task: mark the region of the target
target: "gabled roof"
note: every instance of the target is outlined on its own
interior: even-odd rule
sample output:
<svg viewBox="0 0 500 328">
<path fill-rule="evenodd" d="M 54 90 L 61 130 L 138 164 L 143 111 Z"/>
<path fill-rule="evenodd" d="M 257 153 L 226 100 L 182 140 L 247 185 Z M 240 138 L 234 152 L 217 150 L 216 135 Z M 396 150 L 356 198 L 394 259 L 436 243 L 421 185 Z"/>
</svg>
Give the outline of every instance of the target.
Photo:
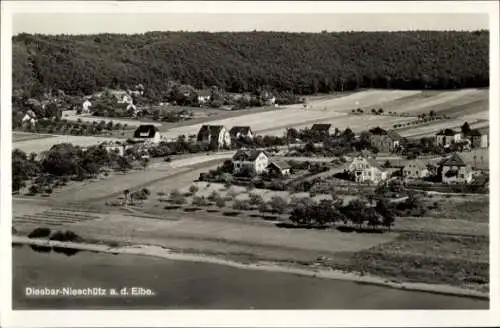
<svg viewBox="0 0 500 328">
<path fill-rule="evenodd" d="M 440 136 L 456 136 L 454 135 L 461 133 L 456 131 L 455 131 L 451 129 L 444 129 L 446 130 L 442 130 L 435 135 Z"/>
<path fill-rule="evenodd" d="M 252 162 L 256 160 L 258 156 L 262 153 L 268 157 L 270 156 L 265 151 L 252 149 L 253 150 L 238 150 L 232 159 L 235 161 L 250 161 Z"/>
<path fill-rule="evenodd" d="M 291 167 L 291 165 L 287 162 L 289 161 L 279 160 L 274 160 L 269 163 L 268 167 L 271 166 L 275 166 L 281 170 L 288 169 L 292 168 Z"/>
<path fill-rule="evenodd" d="M 409 162 L 405 165 L 405 167 L 409 167 L 410 165 L 414 165 L 418 168 L 421 169 L 425 169 L 427 168 L 427 164 L 421 160 L 417 159 L 416 159 Z"/>
<path fill-rule="evenodd" d="M 141 125 L 135 130 L 134 134 L 134 138 L 153 138 L 158 130 L 157 129 L 154 125 Z"/>
<path fill-rule="evenodd" d="M 229 132 L 231 136 L 235 136 L 239 133 L 243 134 L 247 134 L 252 131 L 251 130 L 250 126 L 233 126 L 230 130 Z"/>
<path fill-rule="evenodd" d="M 223 125 L 202 125 L 198 133 L 197 138 L 198 141 L 202 141 L 210 136 L 219 136 L 220 133 L 224 127 Z"/>
<path fill-rule="evenodd" d="M 328 132 L 330 130 L 331 126 L 331 124 L 313 124 L 311 128 L 311 131 L 322 132 Z"/>
<path fill-rule="evenodd" d="M 439 164 L 442 166 L 466 166 L 465 162 L 462 159 L 458 154 L 454 153 Z"/>
<path fill-rule="evenodd" d="M 366 160 L 371 167 L 374 167 L 382 171 L 383 171 L 383 169 L 379 163 L 373 158 L 368 157 L 364 156 L 358 156 L 353 159 L 353 161 L 361 158 L 362 159 Z"/>
</svg>

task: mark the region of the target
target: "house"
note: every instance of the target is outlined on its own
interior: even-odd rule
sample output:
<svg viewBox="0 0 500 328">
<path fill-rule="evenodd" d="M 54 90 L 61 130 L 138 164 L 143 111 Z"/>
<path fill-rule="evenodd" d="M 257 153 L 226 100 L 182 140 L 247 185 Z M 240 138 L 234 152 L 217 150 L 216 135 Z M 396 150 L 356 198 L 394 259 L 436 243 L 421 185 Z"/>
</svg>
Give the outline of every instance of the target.
<svg viewBox="0 0 500 328">
<path fill-rule="evenodd" d="M 446 158 L 438 164 L 438 175 L 440 175 L 443 183 L 470 183 L 473 178 L 472 170 L 471 166 L 466 164 L 458 154 L 454 153 L 452 155 Z"/>
<path fill-rule="evenodd" d="M 33 126 L 36 125 L 37 121 L 36 115 L 32 110 L 28 110 L 25 114 L 22 119 L 22 124 L 25 125 L 29 125 Z"/>
<path fill-rule="evenodd" d="M 387 179 L 388 174 L 378 163 L 375 159 L 369 157 L 359 156 L 354 158 L 348 167 L 348 171 L 353 174 L 356 182 L 368 182 L 376 184 Z"/>
<path fill-rule="evenodd" d="M 267 169 L 268 173 L 273 176 L 285 176 L 291 174 L 291 165 L 286 161 L 282 161 L 272 160 L 268 165 L 266 169 Z"/>
<path fill-rule="evenodd" d="M 331 124 L 313 124 L 310 130 L 313 134 L 315 134 L 319 136 L 329 137 L 333 133 Z"/>
<path fill-rule="evenodd" d="M 211 98 L 211 91 L 207 90 L 201 90 L 197 92 L 197 97 L 199 105 L 200 104 L 205 104 L 209 102 Z"/>
<path fill-rule="evenodd" d="M 124 94 L 121 99 L 121 100 L 118 101 L 118 103 L 129 104 L 133 104 L 133 98 L 128 94 Z"/>
<path fill-rule="evenodd" d="M 461 138 L 461 132 L 458 132 L 451 129 L 446 129 L 441 131 L 436 134 L 436 145 L 441 146 L 448 146 L 452 144 L 453 143 L 458 142 Z"/>
<path fill-rule="evenodd" d="M 141 125 L 135 130 L 134 135 L 134 141 L 153 143 L 159 143 L 161 140 L 161 136 L 159 132 L 156 127 L 157 126 L 151 125 Z"/>
<path fill-rule="evenodd" d="M 260 174 L 266 170 L 269 164 L 269 155 L 265 151 L 257 150 L 238 150 L 232 159 L 233 165 L 233 172 L 238 173 L 246 169 L 256 174 Z"/>
<path fill-rule="evenodd" d="M 83 102 L 82 107 L 82 114 L 89 114 L 90 112 L 90 108 L 92 105 L 92 103 L 87 99 Z"/>
<path fill-rule="evenodd" d="M 379 127 L 370 130 L 370 143 L 372 147 L 376 147 L 380 152 L 391 152 L 395 151 L 400 144 L 403 138 L 394 130 L 389 130 L 387 131 Z"/>
<path fill-rule="evenodd" d="M 274 105 L 276 102 L 276 97 L 271 94 L 271 93 L 267 91 L 262 91 L 259 96 L 263 103 L 263 105 L 268 106 Z"/>
<path fill-rule="evenodd" d="M 230 147 L 231 143 L 231 137 L 229 133 L 225 127 L 221 125 L 202 125 L 197 135 L 197 142 L 205 144 L 209 144 L 217 146 L 219 148 Z"/>
<path fill-rule="evenodd" d="M 483 133 L 479 130 L 478 129 L 474 129 L 469 133 L 467 134 L 466 138 L 470 140 L 472 149 L 473 148 L 488 148 L 489 144 L 489 138 L 487 133 Z"/>
<path fill-rule="evenodd" d="M 120 156 L 122 156 L 125 154 L 126 146 L 126 145 L 119 142 L 103 142 L 101 145 L 105 148 L 107 152 L 114 152 Z"/>
<path fill-rule="evenodd" d="M 234 126 L 230 129 L 229 133 L 232 139 L 237 139 L 242 138 L 253 139 L 254 137 L 253 133 L 251 130 L 250 126 Z"/>
<path fill-rule="evenodd" d="M 424 178 L 430 175 L 430 172 L 427 166 L 423 161 L 417 159 L 411 161 L 405 165 L 402 169 L 402 174 L 403 178 L 408 179 L 419 179 Z"/>
</svg>

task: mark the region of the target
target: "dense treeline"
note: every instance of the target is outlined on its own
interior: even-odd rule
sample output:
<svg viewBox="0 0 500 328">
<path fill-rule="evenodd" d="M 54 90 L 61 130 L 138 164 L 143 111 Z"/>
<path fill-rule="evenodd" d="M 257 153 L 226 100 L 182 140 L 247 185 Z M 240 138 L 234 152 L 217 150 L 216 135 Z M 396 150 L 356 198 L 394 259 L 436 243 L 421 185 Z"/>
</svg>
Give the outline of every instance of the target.
<svg viewBox="0 0 500 328">
<path fill-rule="evenodd" d="M 263 88 L 278 91 L 289 91 L 300 94 L 369 88 L 421 89 L 426 88 L 445 89 L 471 87 L 487 87 L 489 83 L 489 31 L 463 32 L 414 31 L 410 32 L 351 32 L 311 34 L 307 33 L 257 32 L 222 33 L 188 32 L 154 32 L 132 35 L 110 34 L 69 36 L 65 35 L 54 36 L 19 34 L 13 38 L 13 85 L 15 90 L 24 90 L 35 96 L 50 88 L 59 89 L 71 94 L 88 94 L 103 87 L 126 88 L 141 82 L 152 97 L 166 89 L 170 79 L 201 88 L 216 85 L 230 92 L 254 92 Z"/>
</svg>

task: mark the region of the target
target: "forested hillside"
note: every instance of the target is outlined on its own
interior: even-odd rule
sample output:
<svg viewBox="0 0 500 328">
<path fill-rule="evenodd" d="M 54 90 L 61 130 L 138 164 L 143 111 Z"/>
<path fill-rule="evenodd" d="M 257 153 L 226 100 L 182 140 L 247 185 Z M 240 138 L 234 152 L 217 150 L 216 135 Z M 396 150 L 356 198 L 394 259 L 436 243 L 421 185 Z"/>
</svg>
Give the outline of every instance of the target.
<svg viewBox="0 0 500 328">
<path fill-rule="evenodd" d="M 383 88 L 416 89 L 427 88 L 444 89 L 474 87 L 485 87 L 489 85 L 489 32 L 439 32 L 418 31 L 414 32 L 353 32 L 320 34 L 268 32 L 223 33 L 155 32 L 133 35 L 108 34 L 77 36 L 51 36 L 20 34 L 13 38 L 13 90 L 21 90 L 30 96 L 36 96 L 48 88 L 60 89 L 70 94 L 88 94 L 103 87 L 124 88 L 141 83 L 153 99 L 165 89 L 169 80 L 175 80 L 200 88 L 217 85 L 231 92 L 255 91 L 261 88 L 305 94 L 362 88 Z"/>
</svg>

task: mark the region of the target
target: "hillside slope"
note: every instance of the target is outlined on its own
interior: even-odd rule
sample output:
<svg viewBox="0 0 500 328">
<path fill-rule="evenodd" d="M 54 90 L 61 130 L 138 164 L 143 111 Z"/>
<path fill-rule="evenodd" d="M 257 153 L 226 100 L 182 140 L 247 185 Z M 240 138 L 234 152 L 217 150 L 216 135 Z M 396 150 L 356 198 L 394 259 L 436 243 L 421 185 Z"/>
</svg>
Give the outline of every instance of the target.
<svg viewBox="0 0 500 328">
<path fill-rule="evenodd" d="M 152 98 L 166 88 L 168 80 L 176 80 L 201 88 L 206 86 L 217 85 L 231 92 L 255 91 L 264 86 L 277 91 L 292 91 L 299 94 L 308 94 L 338 90 L 353 90 L 359 88 L 440 89 L 474 87 L 485 87 L 489 85 L 489 32 L 438 32 L 416 31 L 412 32 L 355 32 L 311 34 L 307 33 L 257 32 L 220 33 L 188 32 L 156 32 L 132 35 L 109 34 L 72 36 L 50 36 L 21 34 L 13 38 L 13 86 L 15 90 L 22 90 L 33 96 L 39 94 L 46 88 L 60 89 L 71 94 L 87 94 L 104 87 L 125 87 L 143 82 Z"/>
</svg>

